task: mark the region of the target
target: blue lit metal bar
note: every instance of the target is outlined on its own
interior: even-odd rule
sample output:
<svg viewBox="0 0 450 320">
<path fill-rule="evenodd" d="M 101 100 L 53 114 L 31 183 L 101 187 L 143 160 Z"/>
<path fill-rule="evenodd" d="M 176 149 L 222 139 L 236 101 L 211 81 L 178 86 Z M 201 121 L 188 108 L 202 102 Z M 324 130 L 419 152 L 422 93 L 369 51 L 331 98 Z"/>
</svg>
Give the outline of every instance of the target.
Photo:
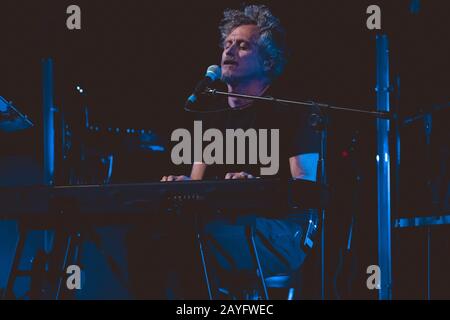
<svg viewBox="0 0 450 320">
<path fill-rule="evenodd" d="M 51 59 L 47 58 L 42 61 L 42 70 L 43 116 L 44 148 L 43 156 L 44 168 L 44 179 L 43 184 L 49 186 L 54 185 L 55 157 L 55 137 L 54 116 L 53 93 L 53 63 Z M 52 233 L 48 231 L 44 231 L 43 235 L 44 241 L 44 249 L 46 253 L 50 252 L 52 244 Z"/>
<path fill-rule="evenodd" d="M 395 220 L 394 227 L 397 228 L 402 228 L 423 227 L 439 225 L 450 225 L 450 212 L 446 214 L 441 216 L 426 216 L 407 218 L 400 218 Z"/>
<path fill-rule="evenodd" d="M 388 299 L 392 299 L 392 271 L 391 248 L 391 208 L 390 185 L 390 166 L 389 137 L 390 121 L 385 119 L 377 119 L 377 178 L 378 184 L 377 188 L 378 198 L 378 262 L 381 272 L 381 280 L 379 294 L 379 299 L 383 300 Z M 377 97 L 377 111 L 390 112 L 390 101 L 389 62 L 388 36 L 384 35 L 377 35 L 376 40 L 377 64 L 377 85 L 376 89 Z"/>
<path fill-rule="evenodd" d="M 44 141 L 44 185 L 54 185 L 54 137 L 54 117 L 53 94 L 53 64 L 51 59 L 44 59 L 42 63 L 43 73 L 43 119 Z"/>
</svg>

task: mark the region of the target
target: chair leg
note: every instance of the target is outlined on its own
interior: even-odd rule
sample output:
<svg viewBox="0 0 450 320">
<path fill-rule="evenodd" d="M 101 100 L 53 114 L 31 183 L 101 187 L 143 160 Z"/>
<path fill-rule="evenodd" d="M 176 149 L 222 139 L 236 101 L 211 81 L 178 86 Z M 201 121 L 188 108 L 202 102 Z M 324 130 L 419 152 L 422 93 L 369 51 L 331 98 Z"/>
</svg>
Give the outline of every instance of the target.
<svg viewBox="0 0 450 320">
<path fill-rule="evenodd" d="M 6 287 L 3 293 L 2 299 L 14 299 L 14 291 L 13 293 L 14 286 L 17 276 L 20 272 L 19 273 L 19 268 L 20 262 L 23 252 L 27 235 L 27 229 L 19 223 L 18 231 L 18 235 L 14 251 L 14 256 L 12 266 L 9 274 L 7 278 L 7 282 Z"/>
<path fill-rule="evenodd" d="M 204 276 L 207 289 L 208 293 L 208 296 L 209 300 L 213 300 L 212 292 L 211 288 L 211 284 L 208 273 L 206 261 L 203 247 L 202 240 L 200 234 L 201 233 L 197 233 L 197 239 L 199 247 L 200 254 L 202 263 L 203 271 Z"/>
<path fill-rule="evenodd" d="M 258 252 L 256 246 L 254 235 L 254 230 L 253 226 L 250 226 L 250 230 L 249 230 L 251 242 L 257 266 L 257 271 L 259 275 L 261 281 L 261 285 L 263 289 L 265 299 L 269 301 L 269 297 L 265 281 L 265 279 L 261 265 Z"/>
<path fill-rule="evenodd" d="M 289 288 L 288 296 L 287 300 L 294 300 L 295 289 L 293 288 Z"/>
<path fill-rule="evenodd" d="M 65 289 L 65 278 L 66 274 L 65 272 L 69 264 L 69 260 L 72 248 L 73 248 L 73 237 L 71 233 L 67 230 L 56 230 L 55 233 L 60 232 L 60 238 L 55 235 L 55 240 L 61 241 L 60 245 L 56 242 L 55 242 L 53 262 L 54 264 L 52 270 L 52 276 L 54 283 L 54 291 L 55 289 L 54 298 L 56 300 L 60 300 L 62 296 Z"/>
</svg>

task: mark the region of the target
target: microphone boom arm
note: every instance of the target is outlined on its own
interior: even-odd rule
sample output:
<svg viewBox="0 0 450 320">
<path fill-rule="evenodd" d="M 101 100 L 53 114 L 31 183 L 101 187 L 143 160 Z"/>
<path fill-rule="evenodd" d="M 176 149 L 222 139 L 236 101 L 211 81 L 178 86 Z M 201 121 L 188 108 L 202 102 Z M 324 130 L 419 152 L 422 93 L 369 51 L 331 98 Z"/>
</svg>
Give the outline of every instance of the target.
<svg viewBox="0 0 450 320">
<path fill-rule="evenodd" d="M 319 107 L 320 109 L 351 112 L 372 116 L 376 118 L 387 119 L 391 119 L 396 117 L 389 112 L 374 111 L 370 111 L 359 109 L 334 106 L 326 104 L 313 102 L 306 102 L 289 100 L 283 99 L 279 99 L 272 97 L 264 97 L 232 93 L 219 91 L 215 89 L 205 88 L 204 94 L 225 96 L 232 97 L 242 98 L 255 100 L 266 101 L 283 104 L 299 105 L 303 106 L 312 107 Z"/>
</svg>

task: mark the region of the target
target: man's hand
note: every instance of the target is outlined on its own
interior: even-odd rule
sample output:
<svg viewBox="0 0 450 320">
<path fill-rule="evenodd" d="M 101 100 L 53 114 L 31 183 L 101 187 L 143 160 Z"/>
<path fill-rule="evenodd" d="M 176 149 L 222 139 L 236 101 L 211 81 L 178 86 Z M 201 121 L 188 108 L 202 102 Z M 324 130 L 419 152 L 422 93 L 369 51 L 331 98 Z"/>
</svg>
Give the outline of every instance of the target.
<svg viewBox="0 0 450 320">
<path fill-rule="evenodd" d="M 257 178 L 250 174 L 243 172 L 239 172 L 241 173 L 228 173 L 225 175 L 225 179 L 252 179 Z"/>
<path fill-rule="evenodd" d="M 187 181 L 191 180 L 191 178 L 183 175 L 179 176 L 170 175 L 168 176 L 164 176 L 161 178 L 161 182 L 179 181 Z"/>
</svg>

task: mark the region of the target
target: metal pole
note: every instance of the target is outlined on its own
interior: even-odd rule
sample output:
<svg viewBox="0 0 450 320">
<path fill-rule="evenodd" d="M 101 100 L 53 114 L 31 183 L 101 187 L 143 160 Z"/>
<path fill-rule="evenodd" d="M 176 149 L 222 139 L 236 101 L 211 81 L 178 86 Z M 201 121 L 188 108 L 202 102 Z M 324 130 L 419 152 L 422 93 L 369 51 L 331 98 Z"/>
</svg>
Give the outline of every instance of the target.
<svg viewBox="0 0 450 320">
<path fill-rule="evenodd" d="M 54 161 L 55 157 L 54 152 L 54 140 L 55 136 L 54 131 L 54 117 L 53 94 L 53 65 L 52 60 L 48 58 L 43 60 L 42 64 L 43 72 L 43 119 L 44 141 L 44 185 L 54 185 Z"/>
<path fill-rule="evenodd" d="M 52 59 L 48 58 L 42 61 L 42 70 L 43 116 L 44 148 L 43 156 L 44 168 L 44 179 L 43 184 L 49 186 L 54 185 L 55 161 L 55 134 L 54 119 L 53 82 L 53 64 Z M 43 238 L 44 236 L 44 249 L 46 253 L 50 253 L 52 242 L 52 234 L 48 231 L 44 231 Z"/>
<path fill-rule="evenodd" d="M 321 132 L 321 139 L 320 162 L 320 177 L 319 181 L 324 185 L 328 184 L 327 183 L 326 168 L 326 163 L 325 163 L 327 155 L 326 156 L 327 144 L 327 128 L 328 130 L 327 123 L 328 121 L 325 115 L 324 117 L 324 121 L 325 125 Z M 325 301 L 325 285 L 326 281 L 325 276 L 325 225 L 326 213 L 325 208 L 321 207 L 320 211 L 322 219 L 321 234 L 321 299 Z"/>
<path fill-rule="evenodd" d="M 381 274 L 379 296 L 379 300 L 388 300 L 392 299 L 392 271 L 391 248 L 391 199 L 390 164 L 389 139 L 390 121 L 386 119 L 377 119 L 377 154 L 376 158 L 377 164 L 377 184 L 378 204 L 378 263 Z M 385 35 L 376 35 L 377 69 L 377 85 L 376 89 L 377 97 L 377 111 L 390 112 L 390 103 L 389 60 L 388 37 Z"/>
<path fill-rule="evenodd" d="M 427 229 L 427 300 L 431 300 L 431 254 L 431 226 L 428 226 Z"/>
</svg>

